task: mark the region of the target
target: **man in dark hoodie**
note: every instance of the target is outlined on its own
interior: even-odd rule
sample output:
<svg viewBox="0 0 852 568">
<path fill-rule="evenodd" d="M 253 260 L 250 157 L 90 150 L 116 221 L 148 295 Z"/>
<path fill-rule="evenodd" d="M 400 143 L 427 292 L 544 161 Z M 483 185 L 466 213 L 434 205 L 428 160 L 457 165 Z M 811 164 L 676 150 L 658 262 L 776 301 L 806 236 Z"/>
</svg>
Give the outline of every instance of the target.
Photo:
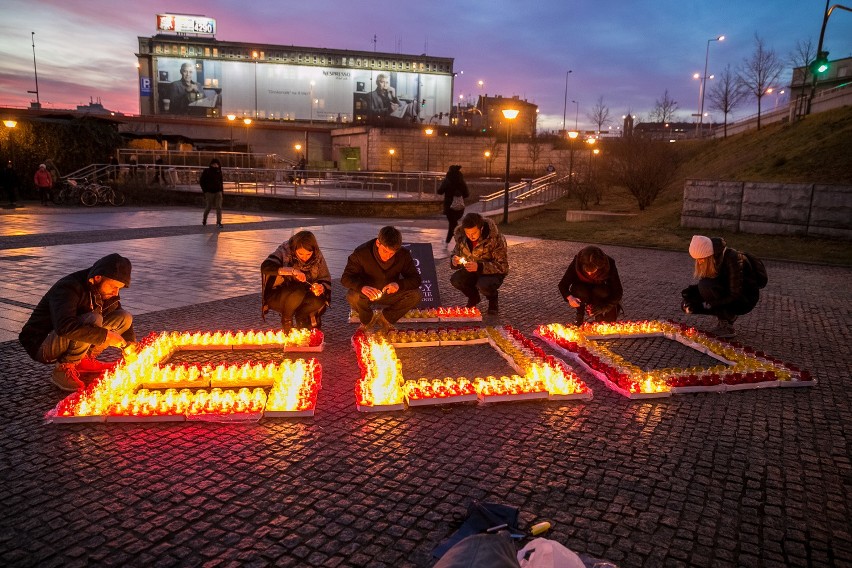
<svg viewBox="0 0 852 568">
<path fill-rule="evenodd" d="M 131 286 L 131 262 L 115 252 L 98 260 L 90 268 L 75 272 L 58 280 L 41 299 L 19 335 L 19 341 L 33 360 L 48 364 L 57 363 L 52 375 L 52 382 L 59 388 L 66 391 L 75 391 L 85 386 L 79 373 L 100 373 L 113 366 L 96 360 L 97 355 L 110 346 L 121 348 L 135 342 L 131 315 L 120 307 L 119 289 Z"/>
<path fill-rule="evenodd" d="M 363 329 L 378 327 L 385 331 L 392 329 L 394 323 L 420 302 L 422 295 L 420 290 L 421 278 L 410 252 L 402 247 L 402 237 L 399 230 L 391 226 L 386 226 L 379 231 L 378 238 L 369 241 L 357 247 L 349 257 L 340 282 L 348 289 L 347 300 L 351 306 L 357 313 Z M 383 309 L 374 313 L 372 309 L 374 304 L 385 305 Z"/>
</svg>

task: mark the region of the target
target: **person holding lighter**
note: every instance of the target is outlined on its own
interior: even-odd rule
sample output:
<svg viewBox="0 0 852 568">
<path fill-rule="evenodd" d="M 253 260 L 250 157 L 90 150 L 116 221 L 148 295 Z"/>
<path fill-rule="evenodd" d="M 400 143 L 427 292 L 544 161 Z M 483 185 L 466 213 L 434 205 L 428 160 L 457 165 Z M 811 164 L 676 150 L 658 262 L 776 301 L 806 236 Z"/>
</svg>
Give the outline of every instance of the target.
<svg viewBox="0 0 852 568">
<path fill-rule="evenodd" d="M 623 289 L 615 261 L 596 246 L 587 246 L 580 250 L 570 264 L 558 285 L 560 294 L 570 307 L 576 309 L 576 325 L 581 326 L 587 317 L 596 322 L 615 322 L 622 308 Z"/>
<path fill-rule="evenodd" d="M 421 278 L 410 252 L 402 246 L 402 237 L 400 231 L 392 226 L 386 226 L 379 230 L 378 238 L 359 245 L 349 257 L 340 282 L 348 289 L 347 301 L 356 312 L 361 323 L 361 329 L 367 330 L 376 327 L 386 331 L 393 329 L 393 325 L 409 310 L 417 306 L 423 296 L 420 290 Z M 385 306 L 380 310 L 372 311 L 375 305 Z"/>
<path fill-rule="evenodd" d="M 498 314 L 498 291 L 509 271 L 507 244 L 504 236 L 500 234 L 495 221 L 483 217 L 477 213 L 468 213 L 462 220 L 460 227 L 456 228 L 454 236 L 455 244 L 451 259 L 451 268 L 456 271 L 451 277 L 451 284 L 467 297 L 467 307 L 476 307 L 483 295 L 488 301 L 487 314 Z"/>
<path fill-rule="evenodd" d="M 309 231 L 299 231 L 281 245 L 265 259 L 261 265 L 262 283 L 262 318 L 270 309 L 281 313 L 282 331 L 287 332 L 293 327 L 294 315 L 297 328 L 321 328 L 321 316 L 330 304 L 331 280 L 329 269 L 313 233 Z"/>
<path fill-rule="evenodd" d="M 73 273 L 58 280 L 41 299 L 19 335 L 19 341 L 33 360 L 49 364 L 56 363 L 51 380 L 61 390 L 74 392 L 86 386 L 80 377 L 80 373 L 99 373 L 112 368 L 114 364 L 99 362 L 96 358 L 106 347 L 129 348 L 136 342 L 132 324 L 132 315 L 120 307 L 119 289 L 130 287 L 131 261 L 114 252 L 98 260 L 91 267 Z"/>
</svg>

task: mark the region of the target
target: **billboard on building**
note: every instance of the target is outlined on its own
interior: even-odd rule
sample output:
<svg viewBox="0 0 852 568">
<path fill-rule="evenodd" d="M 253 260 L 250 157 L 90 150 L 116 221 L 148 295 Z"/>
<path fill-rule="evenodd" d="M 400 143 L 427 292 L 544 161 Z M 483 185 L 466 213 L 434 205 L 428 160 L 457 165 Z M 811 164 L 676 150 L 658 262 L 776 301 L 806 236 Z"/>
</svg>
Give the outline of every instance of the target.
<svg viewBox="0 0 852 568">
<path fill-rule="evenodd" d="M 194 34 L 215 35 L 216 27 L 216 23 L 215 19 L 203 16 L 191 15 L 167 14 L 157 14 L 156 19 L 157 22 L 156 27 L 158 33 Z"/>
<path fill-rule="evenodd" d="M 395 71 L 383 71 L 242 61 L 228 61 L 199 58 L 154 57 L 154 78 L 156 94 L 155 113 L 203 116 L 221 116 L 232 114 L 271 119 L 289 119 L 350 122 L 357 117 L 383 116 L 391 120 L 427 119 L 441 112 L 448 112 L 452 103 L 452 80 L 451 76 Z"/>
</svg>

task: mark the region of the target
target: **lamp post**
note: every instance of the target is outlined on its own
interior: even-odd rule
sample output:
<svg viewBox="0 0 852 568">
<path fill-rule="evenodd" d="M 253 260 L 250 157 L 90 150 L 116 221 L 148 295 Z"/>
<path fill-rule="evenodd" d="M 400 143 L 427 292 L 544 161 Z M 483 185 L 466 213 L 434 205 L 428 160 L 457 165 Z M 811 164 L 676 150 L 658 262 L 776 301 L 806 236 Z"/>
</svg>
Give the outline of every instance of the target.
<svg viewBox="0 0 852 568">
<path fill-rule="evenodd" d="M 567 99 L 568 87 L 568 77 L 572 72 L 572 70 L 568 70 L 566 73 L 564 103 L 563 112 L 562 131 L 565 132 L 566 128 Z"/>
<path fill-rule="evenodd" d="M 579 106 L 579 102 L 575 100 L 570 101 L 576 105 L 575 112 L 575 131 L 578 130 L 578 122 Z"/>
<path fill-rule="evenodd" d="M 597 148 L 590 148 L 590 159 L 588 175 L 588 183 L 591 184 L 593 171 L 594 159 L 601 151 Z M 594 139 L 590 139 L 593 141 L 590 143 L 594 143 Z"/>
<path fill-rule="evenodd" d="M 233 123 L 236 118 L 236 114 L 228 114 L 226 117 L 229 122 L 230 128 L 230 151 L 233 152 Z"/>
<path fill-rule="evenodd" d="M 246 127 L 246 151 L 249 155 L 249 167 L 251 167 L 251 157 L 250 159 L 251 154 L 249 140 L 250 131 L 248 127 L 252 124 L 252 118 L 243 118 L 243 122 Z"/>
<path fill-rule="evenodd" d="M 591 178 L 592 158 L 594 150 L 593 148 L 596 143 L 596 138 L 589 138 L 585 140 L 589 147 L 589 152 L 590 150 L 589 157 L 590 155 L 589 162 L 589 169 L 587 173 L 587 182 L 591 183 Z"/>
<path fill-rule="evenodd" d="M 574 141 L 579 136 L 579 132 L 575 130 L 568 132 L 570 150 L 569 159 L 569 193 L 573 185 L 573 178 L 574 180 L 573 172 L 574 150 Z"/>
<path fill-rule="evenodd" d="M 488 176 L 489 174 L 489 165 L 491 156 L 491 152 L 487 150 L 484 152 L 485 166 L 485 175 Z"/>
<path fill-rule="evenodd" d="M 725 37 L 723 34 L 714 38 L 711 38 L 707 40 L 705 59 L 705 65 L 700 87 L 700 103 L 698 128 L 697 132 L 700 132 L 703 122 L 704 104 L 705 88 L 707 76 L 707 72 L 709 57 L 709 48 L 712 41 L 724 41 Z"/>
<path fill-rule="evenodd" d="M 6 128 L 10 130 L 9 135 L 9 144 L 10 150 L 9 152 L 12 163 L 15 164 L 14 147 L 14 143 L 12 137 L 12 130 L 17 126 L 17 121 L 11 119 L 7 119 L 3 121 Z"/>
<path fill-rule="evenodd" d="M 40 103 L 38 83 L 37 72 L 36 57 L 34 41 L 34 33 L 36 32 L 31 32 L 32 43 L 33 57 L 34 67 L 35 87 L 35 91 L 28 91 L 28 93 L 36 94 L 36 101 L 35 108 L 40 109 L 41 107 Z"/>
<path fill-rule="evenodd" d="M 388 152 L 390 157 L 390 171 L 392 174 L 393 170 L 393 158 L 395 154 L 395 149 L 391 148 Z"/>
<path fill-rule="evenodd" d="M 507 109 L 502 109 L 502 113 L 507 122 L 507 139 L 506 162 L 506 167 L 504 185 L 504 199 L 503 222 L 504 224 L 508 224 L 508 219 L 509 215 L 508 211 L 509 207 L 509 180 L 510 168 L 511 146 L 511 129 L 512 121 L 520 114 L 518 109 L 505 108 Z"/>
<path fill-rule="evenodd" d="M 426 171 L 430 171 L 430 143 L 431 137 L 434 131 L 431 127 L 427 127 L 424 132 L 426 136 L 427 146 L 426 167 Z"/>
</svg>

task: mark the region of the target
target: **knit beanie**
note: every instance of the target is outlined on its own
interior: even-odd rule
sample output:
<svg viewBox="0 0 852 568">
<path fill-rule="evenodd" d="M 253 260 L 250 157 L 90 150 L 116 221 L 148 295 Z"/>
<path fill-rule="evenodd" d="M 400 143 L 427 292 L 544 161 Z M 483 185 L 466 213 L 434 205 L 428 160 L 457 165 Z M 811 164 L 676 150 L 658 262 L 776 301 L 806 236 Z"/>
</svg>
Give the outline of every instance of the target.
<svg viewBox="0 0 852 568">
<path fill-rule="evenodd" d="M 689 253 L 692 258 L 699 259 L 712 256 L 714 252 L 712 240 L 705 236 L 697 235 L 693 235 L 689 248 Z"/>
</svg>

